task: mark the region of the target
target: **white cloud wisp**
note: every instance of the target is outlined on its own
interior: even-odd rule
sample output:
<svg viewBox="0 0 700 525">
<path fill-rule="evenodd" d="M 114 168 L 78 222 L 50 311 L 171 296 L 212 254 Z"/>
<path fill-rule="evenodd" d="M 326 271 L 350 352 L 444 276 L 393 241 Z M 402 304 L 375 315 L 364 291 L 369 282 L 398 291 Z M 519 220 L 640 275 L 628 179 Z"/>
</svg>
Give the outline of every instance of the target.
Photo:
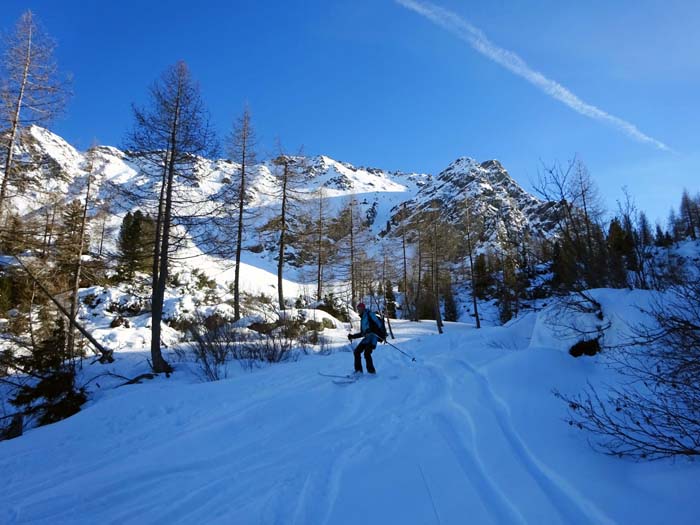
<svg viewBox="0 0 700 525">
<path fill-rule="evenodd" d="M 517 54 L 497 46 L 490 41 L 483 32 L 456 14 L 450 11 L 430 3 L 413 0 L 394 0 L 400 5 L 421 15 L 470 44 L 473 48 L 491 60 L 533 84 L 553 98 L 563 103 L 580 114 L 611 125 L 635 140 L 650 144 L 661 150 L 671 151 L 666 144 L 643 133 L 634 125 L 585 102 L 569 90 L 557 82 L 546 77 L 541 73 L 533 69 L 521 58 Z"/>
</svg>

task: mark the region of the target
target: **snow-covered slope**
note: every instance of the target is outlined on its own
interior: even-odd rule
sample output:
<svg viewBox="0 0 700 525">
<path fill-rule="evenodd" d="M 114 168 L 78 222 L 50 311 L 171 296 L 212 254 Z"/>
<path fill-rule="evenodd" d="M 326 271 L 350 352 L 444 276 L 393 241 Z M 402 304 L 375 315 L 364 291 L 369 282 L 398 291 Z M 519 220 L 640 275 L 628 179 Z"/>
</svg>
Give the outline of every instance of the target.
<svg viewBox="0 0 700 525">
<path fill-rule="evenodd" d="M 616 523 L 689 525 L 697 522 L 696 496 L 699 465 L 687 462 L 634 463 L 594 453 L 581 435 L 562 421 L 567 408 L 551 394 L 552 389 L 578 391 L 589 381 L 611 380 L 599 357 L 574 359 L 562 350 L 540 344 L 549 338 L 535 313 L 506 326 L 476 330 L 470 325 L 447 323 L 445 335 L 436 335 L 433 323 L 394 322 L 395 344 L 416 357 L 415 363 L 387 345 L 374 351 L 379 375 L 339 386 L 317 371 L 342 374 L 351 369 L 352 354 L 337 350 L 329 356 L 312 355 L 249 373 L 238 370 L 229 380 L 200 384 L 182 362 L 172 377 L 114 389 L 103 388 L 87 408 L 66 421 L 32 430 L 21 438 L 0 443 L 0 523 L 200 523 L 311 524 L 464 523 L 601 524 Z M 110 371 L 133 375 L 145 354 L 130 351 L 108 367 L 90 366 L 86 374 Z M 630 298 L 623 293 L 606 297 L 606 307 L 628 308 Z M 332 331 L 337 344 L 343 346 L 344 330 Z M 110 377 L 96 379 L 97 384 L 109 386 Z"/>
</svg>

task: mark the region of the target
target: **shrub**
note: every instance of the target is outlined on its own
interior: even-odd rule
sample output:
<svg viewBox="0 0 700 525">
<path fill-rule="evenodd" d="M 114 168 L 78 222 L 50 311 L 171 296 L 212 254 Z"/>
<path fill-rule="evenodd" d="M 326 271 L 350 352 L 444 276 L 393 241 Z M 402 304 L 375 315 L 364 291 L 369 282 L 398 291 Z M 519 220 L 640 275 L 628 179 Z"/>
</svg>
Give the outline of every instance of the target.
<svg viewBox="0 0 700 525">
<path fill-rule="evenodd" d="M 9 403 L 22 409 L 24 415 L 37 417 L 39 425 L 49 424 L 67 418 L 79 411 L 81 405 L 87 401 L 86 389 L 76 387 L 76 373 L 74 363 L 66 359 L 65 337 L 66 337 L 63 319 L 59 318 L 55 323 L 54 331 L 34 348 L 30 354 L 18 357 L 14 367 L 37 379 L 35 383 L 22 385 Z"/>
<path fill-rule="evenodd" d="M 600 343 L 598 338 L 594 339 L 588 340 L 583 340 L 579 341 L 572 346 L 568 353 L 574 357 L 579 357 L 583 355 L 593 356 L 601 351 Z"/>
<path fill-rule="evenodd" d="M 632 327 L 634 334 L 631 339 L 610 353 L 614 368 L 621 376 L 620 386 L 607 388 L 603 396 L 595 386 L 589 384 L 585 392 L 569 396 L 555 391 L 556 396 L 569 405 L 569 425 L 594 434 L 593 446 L 608 454 L 649 460 L 679 456 L 691 457 L 700 456 L 700 307 L 700 282 L 695 280 L 670 290 L 656 301 L 647 313 L 650 319 L 644 325 Z"/>
<path fill-rule="evenodd" d="M 323 297 L 323 304 L 319 305 L 318 309 L 326 312 L 342 322 L 351 322 L 347 306 L 342 301 L 335 297 L 333 293 L 331 293 Z"/>
</svg>

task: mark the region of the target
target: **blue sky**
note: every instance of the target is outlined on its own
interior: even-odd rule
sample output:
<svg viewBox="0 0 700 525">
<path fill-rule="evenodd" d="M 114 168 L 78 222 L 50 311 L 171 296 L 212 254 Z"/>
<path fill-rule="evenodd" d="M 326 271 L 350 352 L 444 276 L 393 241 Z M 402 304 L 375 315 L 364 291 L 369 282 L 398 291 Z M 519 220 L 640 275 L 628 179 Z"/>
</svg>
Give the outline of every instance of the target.
<svg viewBox="0 0 700 525">
<path fill-rule="evenodd" d="M 566 2 L 548 0 L 469 2 L 446 0 L 433 3 L 455 14 L 464 26 L 481 32 L 493 47 L 516 54 L 529 69 L 562 86 L 584 102 L 638 129 L 645 137 L 668 146 L 669 150 L 632 136 L 614 124 L 579 113 L 481 51 L 461 35 L 394 0 L 181 1 L 157 2 L 127 0 L 108 2 L 4 0 L 0 16 L 0 29 L 8 31 L 25 9 L 32 9 L 46 30 L 58 41 L 57 57 L 60 67 L 74 75 L 74 96 L 65 116 L 52 128 L 81 149 L 93 141 L 119 146 L 132 122 L 131 103 L 144 101 L 148 85 L 169 65 L 183 58 L 199 81 L 213 121 L 223 137 L 248 101 L 260 140 L 260 156 L 270 153 L 277 136 L 290 151 L 303 146 L 307 154 L 323 154 L 358 165 L 437 173 L 458 156 L 501 160 L 514 178 L 529 189 L 541 166 L 579 156 L 586 164 L 612 212 L 625 185 L 650 218 L 665 220 L 669 207 L 677 205 L 684 187 L 694 194 L 700 191 L 700 111 L 697 98 L 700 91 L 700 3 L 689 1 L 610 1 Z"/>
</svg>

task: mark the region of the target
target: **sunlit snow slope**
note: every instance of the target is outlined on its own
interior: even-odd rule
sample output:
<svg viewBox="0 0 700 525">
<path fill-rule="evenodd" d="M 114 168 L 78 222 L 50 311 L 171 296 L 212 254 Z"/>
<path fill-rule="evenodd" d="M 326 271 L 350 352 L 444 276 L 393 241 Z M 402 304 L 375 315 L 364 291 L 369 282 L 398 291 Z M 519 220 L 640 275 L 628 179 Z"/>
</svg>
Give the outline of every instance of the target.
<svg viewBox="0 0 700 525">
<path fill-rule="evenodd" d="M 214 383 L 198 383 L 181 367 L 173 377 L 107 391 L 82 412 L 63 422 L 30 431 L 22 438 L 0 443 L 0 523 L 31 523 L 419 524 L 424 523 L 456 524 L 697 523 L 697 465 L 685 462 L 633 463 L 597 454 L 585 443 L 585 437 L 562 422 L 566 408 L 552 396 L 551 389 L 580 390 L 588 378 L 604 378 L 605 370 L 592 359 L 575 360 L 559 349 L 531 345 L 546 339 L 534 313 L 509 326 L 476 330 L 471 326 L 447 323 L 445 335 L 436 335 L 433 323 L 394 322 L 397 346 L 416 357 L 415 363 L 386 344 L 375 351 L 378 377 L 365 377 L 350 385 L 337 385 L 318 371 L 343 374 L 352 369 L 352 354 L 341 351 L 264 368 Z M 344 330 L 334 334 L 340 344 Z"/>
</svg>

